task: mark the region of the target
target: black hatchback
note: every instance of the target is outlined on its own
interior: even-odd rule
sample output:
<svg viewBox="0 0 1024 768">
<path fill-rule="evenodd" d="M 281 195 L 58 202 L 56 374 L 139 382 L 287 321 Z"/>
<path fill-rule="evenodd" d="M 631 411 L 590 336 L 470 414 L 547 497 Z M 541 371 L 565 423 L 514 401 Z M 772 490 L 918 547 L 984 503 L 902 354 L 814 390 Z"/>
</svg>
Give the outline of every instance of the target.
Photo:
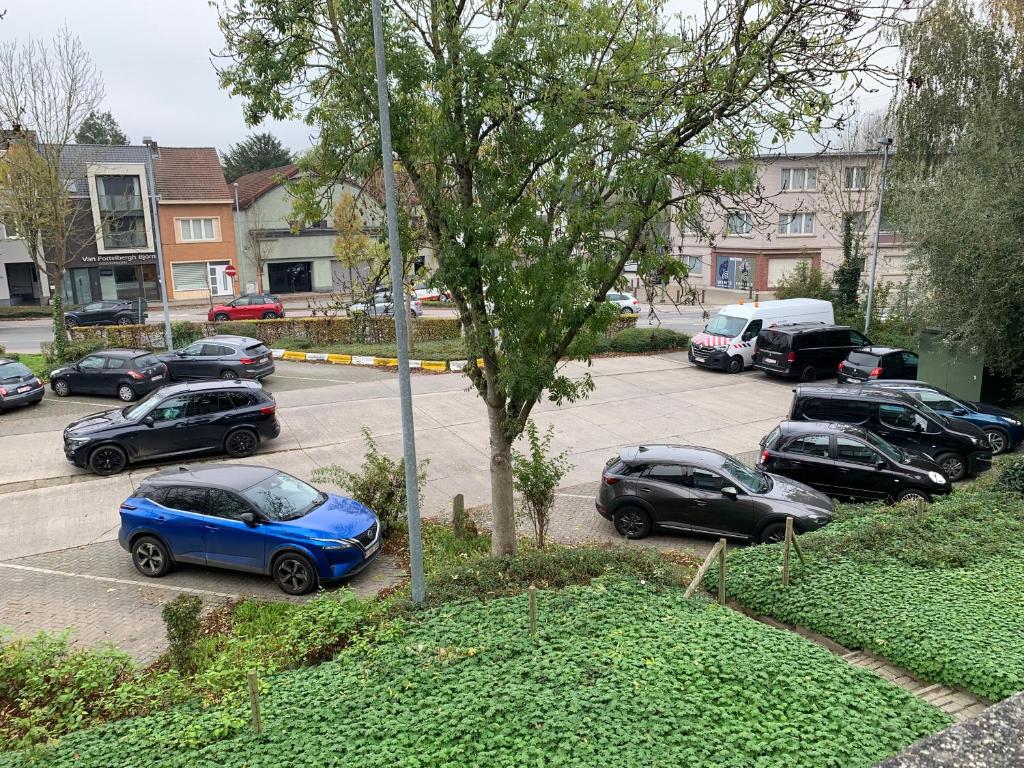
<svg viewBox="0 0 1024 768">
<path fill-rule="evenodd" d="M 991 467 L 992 453 L 986 434 L 975 426 L 955 418 L 942 416 L 917 400 L 901 392 L 861 387 L 801 384 L 796 387 L 789 415 L 790 420 L 837 422 L 860 426 L 878 435 L 888 442 L 906 451 L 924 454 L 936 462 L 948 480 L 954 483 Z"/>
<path fill-rule="evenodd" d="M 132 463 L 161 458 L 211 452 L 223 452 L 235 458 L 253 455 L 262 440 L 273 439 L 280 434 L 275 401 L 258 383 L 234 380 L 189 383 L 163 387 L 137 403 L 123 408 L 96 413 L 71 423 L 63 432 L 65 456 L 75 465 L 102 475 L 116 474 Z"/>
<path fill-rule="evenodd" d="M 0 357 L 0 412 L 21 406 L 37 404 L 42 400 L 45 393 L 45 387 L 39 378 L 35 376 L 29 368 L 16 360 Z"/>
<path fill-rule="evenodd" d="M 167 367 L 152 353 L 145 350 L 113 349 L 99 351 L 89 354 L 74 364 L 54 370 L 50 375 L 50 388 L 61 398 L 75 393 L 117 396 L 124 402 L 130 402 L 168 383 Z"/>
<path fill-rule="evenodd" d="M 838 364 L 837 379 L 840 383 L 858 383 L 869 380 L 888 379 L 917 379 L 918 355 L 908 350 L 896 348 L 872 346 L 850 352 L 844 361 Z"/>
<path fill-rule="evenodd" d="M 835 498 L 858 500 L 878 500 L 895 501 L 916 500 L 931 501 L 934 496 L 948 494 L 952 488 L 936 462 L 924 455 L 894 446 L 873 433 L 860 427 L 842 423 L 784 421 L 761 440 L 762 451 L 757 466 L 760 470 L 781 475 L 808 485 Z"/>
<path fill-rule="evenodd" d="M 863 334 L 847 326 L 825 325 L 821 323 L 794 323 L 761 330 L 757 339 L 753 360 L 754 367 L 769 374 L 798 379 L 807 382 L 834 375 L 838 365 L 851 351 L 872 344 Z"/>
<path fill-rule="evenodd" d="M 271 352 L 261 341 L 248 337 L 229 335 L 216 335 L 196 342 L 181 350 L 161 355 L 160 359 L 168 368 L 172 379 L 181 380 L 218 378 L 229 379 L 262 379 L 274 373 L 275 367 Z"/>
</svg>

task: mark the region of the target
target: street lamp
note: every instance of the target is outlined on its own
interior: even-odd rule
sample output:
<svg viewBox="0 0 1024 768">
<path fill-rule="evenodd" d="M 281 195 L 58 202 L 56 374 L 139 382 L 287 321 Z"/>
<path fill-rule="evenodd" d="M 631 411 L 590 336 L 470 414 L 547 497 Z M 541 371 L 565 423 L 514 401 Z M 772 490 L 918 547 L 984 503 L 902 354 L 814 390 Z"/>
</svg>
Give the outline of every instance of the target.
<svg viewBox="0 0 1024 768">
<path fill-rule="evenodd" d="M 890 149 L 893 144 L 893 140 L 890 136 L 877 139 L 883 150 L 883 157 L 879 183 L 879 193 L 876 217 L 870 280 L 868 286 L 864 327 L 864 334 L 868 335 L 872 309 L 873 297 L 877 266 L 880 229 L 886 186 L 886 173 Z"/>
</svg>

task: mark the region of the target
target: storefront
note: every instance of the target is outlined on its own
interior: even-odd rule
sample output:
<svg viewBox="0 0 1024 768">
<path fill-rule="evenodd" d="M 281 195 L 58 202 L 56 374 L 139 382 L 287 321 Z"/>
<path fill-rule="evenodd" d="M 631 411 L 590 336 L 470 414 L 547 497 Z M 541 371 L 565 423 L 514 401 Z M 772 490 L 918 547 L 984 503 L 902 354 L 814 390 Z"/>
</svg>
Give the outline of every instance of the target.
<svg viewBox="0 0 1024 768">
<path fill-rule="evenodd" d="M 740 290 L 748 290 L 754 285 L 755 273 L 755 258 L 727 255 L 716 255 L 716 287 Z"/>
<path fill-rule="evenodd" d="M 285 293 L 311 292 L 313 288 L 313 263 L 309 261 L 290 261 L 286 262 L 269 262 L 266 266 L 270 292 L 274 294 Z"/>
<path fill-rule="evenodd" d="M 142 297 L 150 301 L 160 301 L 160 291 L 158 271 L 154 254 L 150 253 L 135 254 L 113 254 L 87 255 L 75 260 L 65 272 L 63 284 L 63 295 L 66 303 L 80 305 L 99 300 L 130 299 Z"/>
</svg>

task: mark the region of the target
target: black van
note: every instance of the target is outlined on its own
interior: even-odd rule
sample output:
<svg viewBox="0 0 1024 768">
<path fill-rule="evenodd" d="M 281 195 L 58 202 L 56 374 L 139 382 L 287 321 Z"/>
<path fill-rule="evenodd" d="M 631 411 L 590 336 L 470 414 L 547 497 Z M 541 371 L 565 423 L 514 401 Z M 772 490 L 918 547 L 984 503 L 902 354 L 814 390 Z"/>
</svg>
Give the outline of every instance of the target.
<svg viewBox="0 0 1024 768">
<path fill-rule="evenodd" d="M 872 344 L 863 334 L 847 326 L 827 325 L 820 323 L 795 323 L 764 329 L 759 333 L 753 358 L 753 366 L 769 374 L 799 379 L 804 382 L 811 382 L 821 377 L 834 375 L 839 363 L 845 359 L 850 351 Z"/>
<path fill-rule="evenodd" d="M 985 434 L 977 427 L 956 418 L 942 416 L 903 392 L 860 387 L 811 385 L 801 384 L 796 387 L 790 414 L 790 420 L 838 422 L 858 425 L 873 432 L 897 447 L 924 454 L 936 462 L 950 481 L 958 481 L 990 468 L 993 454 Z"/>
</svg>

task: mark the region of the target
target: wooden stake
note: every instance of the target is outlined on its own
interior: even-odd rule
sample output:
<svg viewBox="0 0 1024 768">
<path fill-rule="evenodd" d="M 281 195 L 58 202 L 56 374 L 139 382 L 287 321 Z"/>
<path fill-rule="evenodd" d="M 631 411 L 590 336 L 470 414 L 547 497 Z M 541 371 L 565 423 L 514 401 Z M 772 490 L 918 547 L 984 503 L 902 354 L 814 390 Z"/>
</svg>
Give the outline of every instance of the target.
<svg viewBox="0 0 1024 768">
<path fill-rule="evenodd" d="M 462 539 L 466 534 L 464 496 L 461 493 L 455 496 L 453 500 L 453 531 L 456 537 Z"/>
<path fill-rule="evenodd" d="M 537 617 L 536 594 L 536 589 L 534 585 L 530 585 L 528 589 L 529 603 L 529 613 L 530 633 L 531 637 L 535 637 L 537 629 Z"/>
<path fill-rule="evenodd" d="M 249 671 L 247 675 L 248 689 L 251 712 L 251 723 L 253 731 L 257 735 L 261 733 L 262 729 L 260 702 L 259 683 L 256 671 Z"/>
<path fill-rule="evenodd" d="M 719 563 L 718 586 L 718 601 L 723 607 L 726 603 L 726 582 L 725 578 L 726 570 L 726 556 L 727 544 L 726 539 L 721 538 L 718 543 L 719 547 L 718 558 Z"/>
<path fill-rule="evenodd" d="M 787 517 L 785 525 L 785 540 L 784 549 L 783 572 L 783 586 L 788 588 L 790 580 L 790 553 L 791 543 L 793 539 L 793 521 L 792 517 Z"/>
<path fill-rule="evenodd" d="M 801 564 L 804 565 L 806 564 L 803 552 L 802 551 L 802 547 L 799 543 L 798 535 L 794 532 L 792 538 L 793 546 L 799 558 Z"/>
<path fill-rule="evenodd" d="M 720 539 L 714 546 L 700 567 L 691 581 L 684 594 L 685 599 L 691 597 L 699 586 L 701 581 L 717 557 L 720 549 L 723 545 Z"/>
</svg>

